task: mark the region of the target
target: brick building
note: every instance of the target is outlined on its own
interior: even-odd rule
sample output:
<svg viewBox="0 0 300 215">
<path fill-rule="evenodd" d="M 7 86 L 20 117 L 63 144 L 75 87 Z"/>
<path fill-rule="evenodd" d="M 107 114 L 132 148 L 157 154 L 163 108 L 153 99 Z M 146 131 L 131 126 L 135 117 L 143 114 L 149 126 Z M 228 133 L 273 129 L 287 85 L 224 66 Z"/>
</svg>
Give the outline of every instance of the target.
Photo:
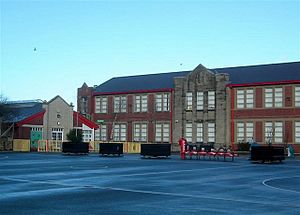
<svg viewBox="0 0 300 215">
<path fill-rule="evenodd" d="M 100 129 L 95 132 L 95 139 L 106 141 L 110 140 L 117 141 L 160 142 L 176 143 L 180 136 L 185 136 L 191 143 L 213 143 L 217 146 L 223 144 L 234 145 L 240 142 L 247 142 L 251 139 L 259 143 L 287 143 L 295 145 L 296 150 L 300 152 L 300 62 L 284 63 L 226 68 L 208 69 L 201 65 L 190 71 L 176 72 L 113 78 L 96 87 L 88 87 L 85 83 L 78 91 L 78 110 L 100 125 Z"/>
</svg>

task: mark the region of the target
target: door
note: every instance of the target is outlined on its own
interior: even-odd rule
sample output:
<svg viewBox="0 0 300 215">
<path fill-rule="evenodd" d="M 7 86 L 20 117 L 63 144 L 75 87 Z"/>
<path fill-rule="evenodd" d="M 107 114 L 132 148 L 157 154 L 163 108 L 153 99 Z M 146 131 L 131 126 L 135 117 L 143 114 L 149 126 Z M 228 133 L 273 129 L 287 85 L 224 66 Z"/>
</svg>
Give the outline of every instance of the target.
<svg viewBox="0 0 300 215">
<path fill-rule="evenodd" d="M 30 142 L 30 151 L 37 151 L 38 149 L 38 141 L 41 140 L 42 140 L 42 128 L 33 128 L 31 129 Z"/>
</svg>

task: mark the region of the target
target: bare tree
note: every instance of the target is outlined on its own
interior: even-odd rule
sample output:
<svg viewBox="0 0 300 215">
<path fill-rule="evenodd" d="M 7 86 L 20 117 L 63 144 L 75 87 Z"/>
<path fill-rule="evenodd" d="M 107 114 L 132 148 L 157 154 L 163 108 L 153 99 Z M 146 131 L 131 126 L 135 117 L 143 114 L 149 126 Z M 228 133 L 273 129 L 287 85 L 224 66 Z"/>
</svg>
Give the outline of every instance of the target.
<svg viewBox="0 0 300 215">
<path fill-rule="evenodd" d="M 6 97 L 2 94 L 0 94 L 0 137 L 2 133 L 2 125 L 3 117 L 8 110 L 7 106 L 6 108 L 7 100 L 8 100 L 7 97 Z"/>
</svg>

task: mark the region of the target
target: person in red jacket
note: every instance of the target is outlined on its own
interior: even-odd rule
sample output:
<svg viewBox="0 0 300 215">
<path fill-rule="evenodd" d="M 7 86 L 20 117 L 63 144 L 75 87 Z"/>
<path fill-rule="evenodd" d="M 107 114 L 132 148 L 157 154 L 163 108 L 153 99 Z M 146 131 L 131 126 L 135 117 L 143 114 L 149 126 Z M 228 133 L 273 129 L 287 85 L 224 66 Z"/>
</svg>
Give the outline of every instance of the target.
<svg viewBox="0 0 300 215">
<path fill-rule="evenodd" d="M 183 159 L 184 161 L 185 157 L 186 147 L 187 141 L 184 137 L 180 137 L 178 141 L 178 142 L 180 146 L 180 153 L 181 159 Z"/>
</svg>

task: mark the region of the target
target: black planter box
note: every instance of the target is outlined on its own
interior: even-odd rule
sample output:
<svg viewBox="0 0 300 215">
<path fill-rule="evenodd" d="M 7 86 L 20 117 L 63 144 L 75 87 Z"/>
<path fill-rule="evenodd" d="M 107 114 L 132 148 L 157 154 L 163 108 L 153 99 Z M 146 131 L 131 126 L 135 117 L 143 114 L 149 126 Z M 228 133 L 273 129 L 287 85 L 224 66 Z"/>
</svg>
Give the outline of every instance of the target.
<svg viewBox="0 0 300 215">
<path fill-rule="evenodd" d="M 163 156 L 167 157 L 171 155 L 171 144 L 141 144 L 141 156 L 142 156 L 146 157 L 144 156 L 157 157 Z"/>
<path fill-rule="evenodd" d="M 80 143 L 64 142 L 63 141 L 62 147 L 62 151 L 63 153 L 72 154 L 88 154 L 89 152 L 89 143 L 83 143 L 85 142 Z"/>
<path fill-rule="evenodd" d="M 123 144 L 121 143 L 100 143 L 99 154 L 106 155 L 117 155 L 119 156 L 123 154 Z"/>
<path fill-rule="evenodd" d="M 275 160 L 282 162 L 280 161 L 285 160 L 284 147 L 276 146 L 252 146 L 251 149 L 251 160 L 254 161 L 263 161 L 261 162 L 270 161 L 277 161 Z"/>
</svg>

